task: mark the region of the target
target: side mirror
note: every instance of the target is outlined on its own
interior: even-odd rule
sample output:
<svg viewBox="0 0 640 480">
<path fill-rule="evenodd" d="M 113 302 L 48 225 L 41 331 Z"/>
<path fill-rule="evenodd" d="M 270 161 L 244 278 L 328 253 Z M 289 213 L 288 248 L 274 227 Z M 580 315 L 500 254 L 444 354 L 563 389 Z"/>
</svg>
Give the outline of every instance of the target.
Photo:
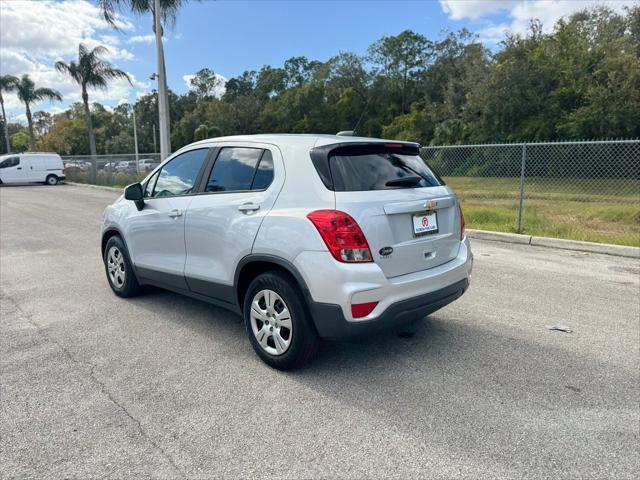
<svg viewBox="0 0 640 480">
<path fill-rule="evenodd" d="M 144 199 L 143 201 L 144 196 L 142 186 L 140 183 L 135 183 L 128 186 L 124 188 L 124 198 L 127 200 L 134 201 L 139 211 L 144 207 Z"/>
</svg>

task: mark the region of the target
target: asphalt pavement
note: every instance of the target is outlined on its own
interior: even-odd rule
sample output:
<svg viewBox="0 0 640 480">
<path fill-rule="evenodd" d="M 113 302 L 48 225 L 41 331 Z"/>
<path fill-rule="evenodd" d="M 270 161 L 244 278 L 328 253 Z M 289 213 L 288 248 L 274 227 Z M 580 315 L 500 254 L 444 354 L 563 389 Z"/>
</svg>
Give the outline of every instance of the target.
<svg viewBox="0 0 640 480">
<path fill-rule="evenodd" d="M 640 461 L 640 261 L 634 259 L 474 240 L 475 264 L 471 287 L 461 299 L 413 326 L 413 337 L 400 336 L 393 332 L 358 341 L 324 343 L 314 364 L 302 370 L 284 373 L 270 369 L 253 353 L 238 316 L 204 303 L 157 289 L 129 301 L 114 296 L 107 284 L 99 252 L 99 228 L 102 209 L 118 195 L 98 189 L 64 185 L 0 187 L 0 478 L 544 478 L 637 478 Z M 569 326 L 572 334 L 546 329 L 555 325 Z"/>
</svg>

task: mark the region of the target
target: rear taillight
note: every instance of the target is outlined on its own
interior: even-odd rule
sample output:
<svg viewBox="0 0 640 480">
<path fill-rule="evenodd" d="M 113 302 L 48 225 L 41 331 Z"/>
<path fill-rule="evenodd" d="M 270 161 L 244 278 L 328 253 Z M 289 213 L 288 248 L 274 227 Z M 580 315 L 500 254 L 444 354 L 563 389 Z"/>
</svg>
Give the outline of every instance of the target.
<svg viewBox="0 0 640 480">
<path fill-rule="evenodd" d="M 375 308 L 379 302 L 375 302 L 371 302 L 359 304 L 352 304 L 351 309 L 352 314 L 353 318 L 360 318 L 365 317 L 371 313 Z"/>
<path fill-rule="evenodd" d="M 458 202 L 458 207 L 460 218 L 460 238 L 461 242 L 464 238 L 465 232 L 465 221 L 463 212 L 461 206 L 460 202 Z"/>
<path fill-rule="evenodd" d="M 318 230 L 326 245 L 335 259 L 342 262 L 355 263 L 372 262 L 372 257 L 370 249 L 366 239 L 361 229 L 354 219 L 346 213 L 338 210 L 317 210 L 306 215 Z"/>
</svg>

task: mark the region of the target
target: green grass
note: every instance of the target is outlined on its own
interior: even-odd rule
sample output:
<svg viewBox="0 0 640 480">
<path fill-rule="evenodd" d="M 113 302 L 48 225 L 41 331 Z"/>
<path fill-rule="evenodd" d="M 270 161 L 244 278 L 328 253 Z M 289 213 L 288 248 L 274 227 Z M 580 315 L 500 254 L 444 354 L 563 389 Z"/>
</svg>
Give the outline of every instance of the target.
<svg viewBox="0 0 640 480">
<path fill-rule="evenodd" d="M 640 247 L 640 181 L 609 179 L 598 180 L 572 179 L 528 179 L 525 185 L 525 196 L 522 233 L 532 235 L 634 246 Z M 449 177 L 444 180 L 455 189 L 462 203 L 468 228 L 516 233 L 519 199 L 519 178 L 489 178 Z"/>
<path fill-rule="evenodd" d="M 102 186 L 119 187 L 123 188 L 128 185 L 142 180 L 147 174 L 139 174 L 121 173 L 98 171 L 96 184 Z M 66 178 L 69 181 L 81 183 L 89 183 L 89 172 L 76 169 L 67 169 Z"/>
</svg>

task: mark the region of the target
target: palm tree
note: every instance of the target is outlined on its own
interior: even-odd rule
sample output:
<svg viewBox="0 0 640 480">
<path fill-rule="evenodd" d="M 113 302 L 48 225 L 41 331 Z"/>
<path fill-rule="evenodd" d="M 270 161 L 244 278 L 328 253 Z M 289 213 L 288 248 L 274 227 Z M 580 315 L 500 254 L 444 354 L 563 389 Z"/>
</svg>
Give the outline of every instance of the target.
<svg viewBox="0 0 640 480">
<path fill-rule="evenodd" d="M 4 131 L 6 146 L 7 153 L 11 153 L 11 149 L 8 128 L 8 121 L 6 116 L 2 94 L 3 91 L 8 92 L 15 90 L 16 84 L 18 82 L 18 78 L 14 76 L 10 75 L 4 75 L 0 77 L 0 103 L 2 114 L 2 120 L 4 128 Z"/>
<path fill-rule="evenodd" d="M 81 86 L 85 120 L 88 132 L 90 152 L 94 163 L 97 152 L 90 109 L 87 88 L 107 89 L 109 81 L 121 78 L 125 79 L 131 83 L 129 76 L 122 70 L 115 68 L 108 62 L 100 58 L 101 55 L 108 53 L 108 49 L 103 46 L 97 46 L 90 51 L 84 44 L 79 43 L 78 61 L 72 61 L 68 63 L 61 61 L 55 63 L 56 70 L 62 73 L 68 74 L 77 84 Z M 95 168 L 92 168 L 92 176 L 95 175 Z"/>
<path fill-rule="evenodd" d="M 160 141 L 161 159 L 165 159 L 171 150 L 170 141 L 169 108 L 162 37 L 163 32 L 161 20 L 165 22 L 175 22 L 178 10 L 189 0 L 97 0 L 106 21 L 117 29 L 116 9 L 127 7 L 135 14 L 143 14 L 151 12 L 153 16 L 153 31 L 156 37 L 158 88 L 159 125 L 160 129 Z"/>
<path fill-rule="evenodd" d="M 154 13 L 154 0 L 98 0 L 98 4 L 102 11 L 105 20 L 111 25 L 117 27 L 116 10 L 127 6 L 134 14 Z M 174 22 L 178 12 L 181 7 L 189 1 L 187 0 L 159 0 L 162 20 L 165 21 Z"/>
<path fill-rule="evenodd" d="M 28 125 L 30 146 L 30 151 L 35 151 L 35 137 L 32 116 L 30 106 L 34 103 L 47 99 L 51 101 L 55 100 L 62 101 L 62 95 L 56 90 L 48 88 L 36 88 L 32 79 L 25 73 L 15 84 L 15 90 L 20 101 L 25 104 Z"/>
</svg>

